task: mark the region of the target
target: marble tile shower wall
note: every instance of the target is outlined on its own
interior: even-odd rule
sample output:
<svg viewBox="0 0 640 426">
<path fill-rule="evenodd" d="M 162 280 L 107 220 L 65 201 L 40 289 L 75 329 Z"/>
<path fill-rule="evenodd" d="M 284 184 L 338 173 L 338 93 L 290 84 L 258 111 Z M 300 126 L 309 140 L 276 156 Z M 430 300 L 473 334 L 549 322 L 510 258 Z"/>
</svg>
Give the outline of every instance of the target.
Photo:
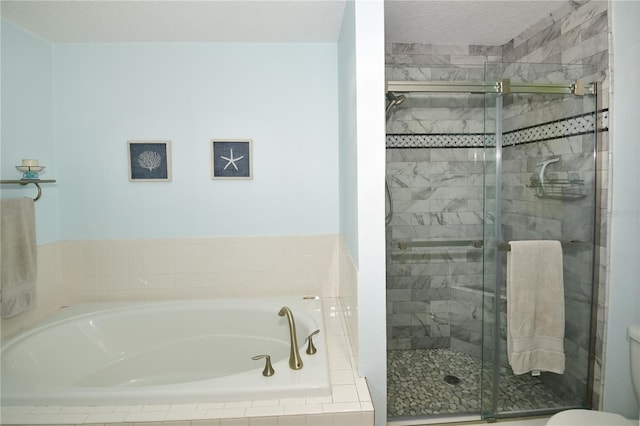
<svg viewBox="0 0 640 426">
<path fill-rule="evenodd" d="M 482 288 L 482 250 L 467 248 L 451 248 L 400 250 L 398 243 L 413 240 L 482 240 L 483 192 L 483 148 L 456 148 L 462 134 L 476 140 L 484 131 L 485 108 L 483 95 L 444 95 L 411 96 L 395 111 L 387 124 L 387 133 L 398 135 L 438 135 L 437 148 L 387 148 L 387 175 L 393 201 L 394 216 L 387 229 L 387 348 L 394 349 L 458 348 L 474 354 L 479 354 L 482 327 L 480 306 L 468 302 L 469 289 Z M 464 81 L 484 81 L 484 62 L 500 60 L 501 47 L 410 44 L 386 44 L 386 78 L 391 80 Z"/>
<path fill-rule="evenodd" d="M 566 219 L 590 209 L 587 199 L 568 205 L 557 201 L 523 200 L 534 195 L 525 186 L 535 167 L 535 158 L 559 155 L 561 159 L 563 178 L 570 172 L 579 174 L 588 188 L 597 174 L 596 261 L 599 290 L 596 338 L 595 383 L 593 389 L 588 389 L 584 374 L 589 337 L 590 272 L 581 267 L 589 261 L 581 251 L 565 254 L 565 273 L 567 283 L 567 334 L 571 336 L 566 345 L 571 365 L 566 374 L 553 381 L 558 392 L 569 398 L 590 392 L 594 407 L 600 407 L 602 351 L 606 300 L 606 257 L 608 146 L 608 133 L 599 122 L 597 170 L 584 170 L 585 154 L 592 149 L 590 139 L 578 135 L 530 145 L 526 155 L 506 150 L 505 166 L 514 169 L 504 177 L 511 184 L 505 190 L 514 195 L 507 202 L 506 215 L 510 216 L 504 235 L 522 238 L 532 226 L 542 233 L 576 239 L 580 228 Z M 428 221 L 430 228 L 421 228 L 423 213 L 414 212 L 400 213 L 388 228 L 388 348 L 452 347 L 477 355 L 480 350 L 482 297 L 475 289 L 482 277 L 472 273 L 474 263 L 482 263 L 471 250 L 445 252 L 454 263 L 438 252 L 404 253 L 397 248 L 398 239 L 431 238 L 441 234 L 433 226 L 437 221 Z M 503 46 L 447 46 L 412 44 L 387 44 L 387 78 L 395 80 L 483 80 L 482 65 L 487 62 L 555 63 L 591 65 L 594 72 L 584 80 L 600 82 L 597 109 L 607 112 L 609 79 L 607 1 L 576 1 L 554 13 Z M 461 96 L 447 99 L 436 97 L 419 105 L 405 100 L 405 107 L 418 107 L 413 111 L 398 109 L 388 124 L 388 133 L 397 134 L 461 133 L 468 135 L 481 131 L 482 101 Z M 410 198 L 422 192 L 430 196 L 439 190 L 432 186 L 427 190 L 406 184 L 427 179 L 407 171 L 427 169 L 422 163 L 445 155 L 460 160 L 472 157 L 473 148 L 388 149 L 388 174 L 394 195 L 394 209 L 399 211 L 402 201 L 415 210 L 419 202 Z M 514 97 L 505 110 L 505 132 L 582 113 L 585 106 L 575 102 L 525 102 L 524 98 Z M 500 71 L 514 80 L 537 78 L 541 81 L 572 79 L 571 71 L 562 75 L 551 73 L 534 77 L 526 72 L 537 72 L 536 68 L 515 64 Z M 514 171 L 519 159 L 528 157 L 525 172 Z M 481 208 L 464 210 L 465 215 L 482 215 Z M 461 204 L 463 200 L 452 196 L 447 205 Z M 438 217 L 438 212 L 432 210 L 426 215 L 430 218 Z M 450 230 L 447 239 L 459 238 L 454 231 Z M 419 263 L 420 255 L 424 260 L 436 258 L 428 263 Z M 421 203 L 432 209 L 430 199 Z M 409 151 L 418 152 L 418 157 L 410 157 Z M 440 210 L 443 222 L 447 212 Z M 441 195 L 449 190 L 440 187 Z M 581 371 L 573 371 L 580 364 Z"/>
<path fill-rule="evenodd" d="M 595 169 L 593 159 L 595 137 L 591 134 L 515 146 L 503 149 L 503 175 L 502 234 L 504 240 L 547 239 L 557 239 L 565 241 L 593 241 L 593 228 L 595 194 L 594 187 Z M 563 376 L 544 372 L 541 377 L 557 395 L 574 404 L 584 404 L 584 397 L 587 393 L 587 374 L 589 366 L 588 356 L 590 347 L 590 318 L 593 280 L 592 275 L 593 270 L 591 245 L 574 247 L 566 246 L 563 250 L 565 309 L 565 338 L 566 370 Z M 585 184 L 572 188 L 572 192 L 559 196 L 563 199 L 538 198 L 538 189 L 527 187 L 532 176 L 538 176 L 539 168 L 536 163 L 551 158 L 560 158 L 555 164 L 558 178 L 582 179 Z M 506 347 L 506 329 L 501 322 L 501 347 Z M 550 177 L 555 174 L 550 172 L 546 175 Z M 506 350 L 501 355 L 506 358 Z"/>
<path fill-rule="evenodd" d="M 593 74 L 585 77 L 585 81 L 595 81 L 600 83 L 597 109 L 607 111 L 609 106 L 609 61 L 608 40 L 609 36 L 608 19 L 608 2 L 591 0 L 575 2 L 546 18 L 503 46 L 503 62 L 560 63 L 590 65 L 593 69 Z M 596 183 L 596 277 L 598 288 L 596 340 L 595 344 L 594 379 L 593 389 L 587 389 L 592 398 L 593 407 L 602 409 L 602 355 L 606 312 L 607 278 L 605 273 L 608 261 L 606 256 L 607 204 L 609 161 L 609 136 L 606 126 L 599 125 L 597 148 Z M 567 296 L 566 305 L 570 315 L 580 312 L 567 322 L 567 333 L 574 335 L 576 339 L 566 342 L 567 351 L 583 366 L 586 361 L 585 346 L 589 344 L 586 325 L 591 321 L 586 315 L 590 310 L 585 300 L 590 300 L 590 288 L 585 288 L 584 275 L 592 272 L 583 270 L 575 275 L 569 274 L 570 287 Z M 583 378 L 558 384 L 560 391 L 572 390 L 579 394 L 587 386 Z M 576 271 L 575 264 L 583 261 L 584 252 L 576 252 L 571 255 L 565 255 L 565 262 Z M 566 141 L 576 149 L 572 163 L 579 168 L 579 144 L 585 141 L 577 137 Z M 549 377 L 544 380 L 564 381 L 573 374 L 570 369 L 564 376 Z M 577 230 L 569 230 L 567 221 L 561 221 L 563 236 L 568 235 Z M 567 208 L 577 210 L 578 205 Z M 570 217 L 568 210 L 563 217 Z M 564 155 L 561 161 L 567 163 Z M 585 174 L 586 179 L 593 178 Z M 583 149 L 590 149 L 586 144 Z"/>
<path fill-rule="evenodd" d="M 483 175 L 482 148 L 442 148 L 420 149 L 387 149 L 387 173 L 395 212 L 388 228 L 387 266 L 388 344 L 389 349 L 449 348 L 459 334 L 459 328 L 477 312 L 473 306 L 469 312 L 468 307 L 452 298 L 451 292 L 457 287 L 478 289 L 482 287 L 482 250 L 477 249 L 444 247 L 437 249 L 400 249 L 398 244 L 406 241 L 481 240 L 483 231 Z"/>
</svg>

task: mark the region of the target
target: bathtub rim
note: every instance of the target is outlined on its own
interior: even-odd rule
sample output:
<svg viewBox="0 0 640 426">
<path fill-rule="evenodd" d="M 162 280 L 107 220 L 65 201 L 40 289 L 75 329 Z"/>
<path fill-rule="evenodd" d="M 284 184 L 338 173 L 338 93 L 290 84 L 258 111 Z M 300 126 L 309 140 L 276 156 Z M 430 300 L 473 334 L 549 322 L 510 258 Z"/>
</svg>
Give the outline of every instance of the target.
<svg viewBox="0 0 640 426">
<path fill-rule="evenodd" d="M 0 338 L 0 354 L 5 346 L 12 344 L 18 340 L 47 327 L 53 326 L 61 322 L 67 321 L 71 318 L 80 318 L 92 315 L 96 312 L 105 312 L 122 310 L 126 310 L 136 306 L 145 307 L 149 307 L 156 304 L 161 305 L 167 305 L 184 303 L 197 304 L 206 304 L 215 301 L 225 301 L 232 302 L 294 300 L 299 302 L 307 301 L 320 305 L 312 310 L 322 312 L 322 298 L 314 295 L 305 296 L 261 297 L 249 297 L 245 298 L 241 297 L 227 298 L 203 298 L 193 299 L 185 298 L 166 300 L 154 300 L 110 301 L 89 301 L 60 306 L 57 310 L 46 315 L 34 323 L 18 330 L 13 334 Z M 93 310 L 87 310 L 90 306 Z"/>
<path fill-rule="evenodd" d="M 153 310 L 157 306 L 165 307 L 178 306 L 185 304 L 203 306 L 222 303 L 229 305 L 237 304 L 244 306 L 258 304 L 262 307 L 264 303 L 271 303 L 275 306 L 288 305 L 295 312 L 301 308 L 294 303 L 304 303 L 312 308 L 306 313 L 313 313 L 320 322 L 320 334 L 314 337 L 314 343 L 318 343 L 323 349 L 319 358 L 323 364 L 321 368 L 322 384 L 317 386 L 295 384 L 290 390 L 279 390 L 277 398 L 296 397 L 303 392 L 310 396 L 325 396 L 331 394 L 331 384 L 329 372 L 328 358 L 322 298 L 315 296 L 311 299 L 301 296 L 278 297 L 190 299 L 146 301 L 84 302 L 62 308 L 32 326 L 17 334 L 2 340 L 2 352 L 38 333 L 55 326 L 102 313 L 114 314 L 120 311 L 142 308 Z M 40 405 L 82 406 L 89 405 L 111 405 L 185 403 L 193 402 L 212 403 L 224 401 L 239 401 L 251 399 L 263 399 L 267 396 L 252 392 L 252 387 L 238 387 L 238 394 L 226 394 L 224 398 L 218 397 L 203 397 L 197 392 L 190 391 L 189 386 L 195 383 L 204 385 L 212 380 L 193 381 L 182 384 L 133 388 L 126 388 L 127 395 L 137 398 L 146 395 L 144 402 L 126 401 L 119 396 L 114 396 L 110 388 L 105 389 L 101 388 L 87 387 L 75 392 L 70 392 L 67 387 L 48 386 L 50 391 L 64 395 L 60 397 L 39 394 L 34 397 L 29 389 L 17 387 L 17 391 L 8 396 L 3 388 L 1 401 L 3 406 Z M 284 367 L 287 359 L 274 364 L 283 379 L 297 373 L 305 373 L 304 369 L 297 372 Z M 231 376 L 224 376 L 220 382 L 224 384 L 227 378 L 260 374 L 262 367 L 258 362 L 256 368 Z M 162 390 L 170 387 L 176 389 L 181 395 L 167 399 Z M 86 391 L 97 392 L 104 400 L 97 402 L 85 395 Z M 305 358 L 303 348 L 305 343 L 299 341 L 300 353 Z M 3 376 L 2 388 L 6 382 Z"/>
</svg>

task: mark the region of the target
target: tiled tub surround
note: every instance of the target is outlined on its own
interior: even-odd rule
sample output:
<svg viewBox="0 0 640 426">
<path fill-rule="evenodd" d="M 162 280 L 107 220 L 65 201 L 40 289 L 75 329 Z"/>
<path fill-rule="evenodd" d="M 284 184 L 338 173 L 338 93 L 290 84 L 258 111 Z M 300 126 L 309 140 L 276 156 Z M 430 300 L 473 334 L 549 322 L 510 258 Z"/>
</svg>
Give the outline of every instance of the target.
<svg viewBox="0 0 640 426">
<path fill-rule="evenodd" d="M 33 324 L 65 305 L 86 302 L 153 300 L 304 295 L 313 294 L 325 297 L 338 297 L 342 300 L 353 353 L 358 354 L 357 276 L 354 263 L 342 239 L 337 235 L 300 235 L 294 236 L 240 237 L 183 239 L 64 241 L 38 246 L 38 267 L 37 302 L 35 309 L 9 319 L 0 318 L 0 331 L 3 337 L 12 335 L 20 330 Z"/>
<path fill-rule="evenodd" d="M 21 424 L 41 425 L 58 424 L 95 424 L 104 425 L 149 423 L 176 426 L 236 426 L 240 425 L 253 426 L 307 425 L 328 426 L 338 426 L 373 425 L 373 407 L 365 379 L 359 377 L 346 332 L 346 328 L 339 300 L 335 298 L 323 298 L 323 304 L 329 360 L 332 396 L 326 397 L 303 397 L 280 399 L 210 403 L 74 407 L 48 406 L 2 407 L 2 425 Z"/>
<path fill-rule="evenodd" d="M 64 282 L 69 284 L 70 302 L 89 301 L 239 297 L 270 296 L 304 294 L 314 294 L 324 296 L 336 296 L 340 241 L 336 235 L 314 235 L 310 236 L 292 236 L 150 240 L 72 241 L 63 244 L 62 252 Z"/>
<path fill-rule="evenodd" d="M 68 241 L 38 246 L 39 264 L 37 293 L 38 303 L 35 309 L 17 317 L 0 320 L 2 336 L 10 336 L 34 324 L 64 305 L 83 302 L 189 299 L 317 294 L 323 296 L 333 395 L 329 399 L 297 398 L 281 400 L 239 401 L 225 403 L 136 406 L 72 407 L 2 407 L 0 423 L 5 424 L 121 424 L 129 426 L 142 423 L 169 424 L 176 426 L 199 424 L 204 426 L 269 425 L 373 425 L 373 409 L 364 378 L 358 376 L 357 358 L 357 315 L 355 267 L 340 237 L 336 235 L 313 235 L 309 236 L 292 236 L 147 240 Z"/>
<path fill-rule="evenodd" d="M 0 320 L 3 336 L 8 336 L 32 324 L 62 306 L 83 302 L 93 302 L 242 297 L 259 297 L 315 294 L 328 297 L 337 297 L 339 274 L 345 277 L 341 285 L 347 289 L 356 284 L 347 281 L 349 268 L 348 255 L 338 235 L 202 238 L 182 239 L 105 240 L 65 241 L 39 246 L 38 303 L 35 310 L 13 318 Z"/>
</svg>

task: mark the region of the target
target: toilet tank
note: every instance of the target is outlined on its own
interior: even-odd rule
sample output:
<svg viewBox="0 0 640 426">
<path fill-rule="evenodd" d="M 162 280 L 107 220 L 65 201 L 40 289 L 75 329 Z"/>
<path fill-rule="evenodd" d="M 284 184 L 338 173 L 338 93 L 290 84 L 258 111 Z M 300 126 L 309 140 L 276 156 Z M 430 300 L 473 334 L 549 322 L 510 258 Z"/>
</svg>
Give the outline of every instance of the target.
<svg viewBox="0 0 640 426">
<path fill-rule="evenodd" d="M 640 325 L 632 325 L 628 331 L 630 338 L 631 362 L 632 379 L 638 401 L 640 404 Z"/>
</svg>

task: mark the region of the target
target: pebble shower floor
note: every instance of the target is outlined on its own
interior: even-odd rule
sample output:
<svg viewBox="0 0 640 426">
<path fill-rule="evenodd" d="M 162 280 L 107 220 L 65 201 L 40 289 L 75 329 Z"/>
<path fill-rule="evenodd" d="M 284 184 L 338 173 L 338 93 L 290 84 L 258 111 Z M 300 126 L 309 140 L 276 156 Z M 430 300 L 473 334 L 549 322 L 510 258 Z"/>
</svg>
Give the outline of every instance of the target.
<svg viewBox="0 0 640 426">
<path fill-rule="evenodd" d="M 480 379 L 482 368 L 480 360 L 454 350 L 446 349 L 430 349 L 428 350 L 392 350 L 387 352 L 388 375 L 388 407 L 387 414 L 389 418 L 457 414 L 480 414 Z M 546 408 L 557 408 L 566 407 L 567 403 L 556 396 L 547 388 L 541 380 L 530 375 L 514 375 L 507 367 L 501 367 L 499 391 L 499 412 L 515 412 Z M 445 381 L 446 375 L 452 375 L 460 379 L 458 384 L 450 384 Z"/>
</svg>

